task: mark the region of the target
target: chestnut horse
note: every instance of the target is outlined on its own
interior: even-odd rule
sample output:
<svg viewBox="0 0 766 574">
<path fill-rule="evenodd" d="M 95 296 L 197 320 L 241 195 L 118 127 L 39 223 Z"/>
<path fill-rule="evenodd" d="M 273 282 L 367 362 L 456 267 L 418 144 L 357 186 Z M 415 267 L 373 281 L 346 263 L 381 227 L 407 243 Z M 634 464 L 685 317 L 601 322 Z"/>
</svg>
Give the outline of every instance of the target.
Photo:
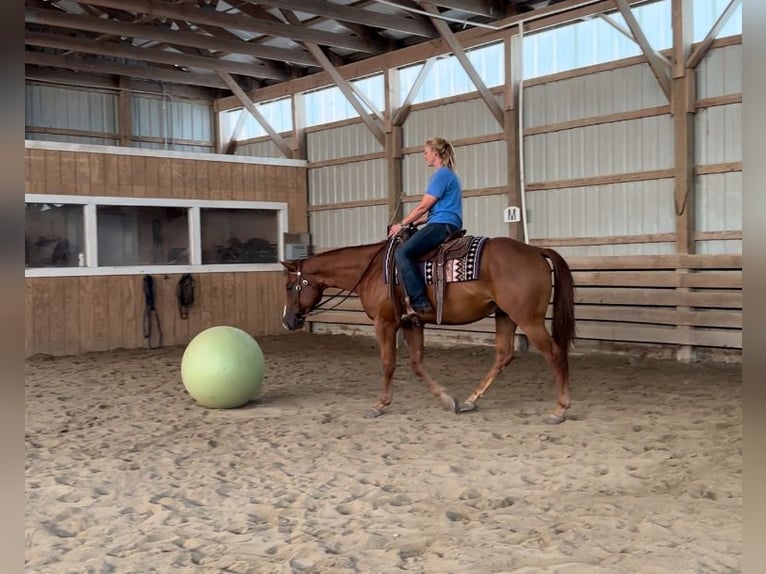
<svg viewBox="0 0 766 574">
<path fill-rule="evenodd" d="M 558 403 L 544 421 L 552 425 L 562 422 L 570 405 L 568 352 L 575 335 L 574 299 L 574 281 L 568 265 L 556 251 L 533 246 L 505 237 L 492 237 L 485 240 L 477 280 L 447 283 L 444 294 L 442 324 L 461 325 L 477 321 L 495 312 L 496 354 L 492 367 L 466 400 L 460 404 L 432 379 L 423 366 L 424 337 L 422 323 L 410 321 L 398 315 L 384 278 L 384 254 L 387 242 L 339 248 L 301 259 L 281 262 L 287 271 L 287 291 L 282 325 L 291 330 L 302 328 L 307 314 L 323 309 L 319 305 L 325 289 L 331 287 L 357 293 L 366 314 L 373 321 L 383 367 L 383 390 L 379 400 L 367 415 L 378 416 L 393 402 L 392 381 L 396 363 L 396 333 L 402 327 L 409 353 L 411 368 L 448 410 L 458 413 L 473 410 L 495 379 L 513 359 L 514 335 L 518 326 L 541 353 L 554 373 Z M 552 293 L 553 297 L 552 336 L 546 331 L 545 316 Z M 434 289 L 429 285 L 426 293 L 436 308 Z M 435 313 L 421 318 L 423 323 L 436 323 Z"/>
</svg>

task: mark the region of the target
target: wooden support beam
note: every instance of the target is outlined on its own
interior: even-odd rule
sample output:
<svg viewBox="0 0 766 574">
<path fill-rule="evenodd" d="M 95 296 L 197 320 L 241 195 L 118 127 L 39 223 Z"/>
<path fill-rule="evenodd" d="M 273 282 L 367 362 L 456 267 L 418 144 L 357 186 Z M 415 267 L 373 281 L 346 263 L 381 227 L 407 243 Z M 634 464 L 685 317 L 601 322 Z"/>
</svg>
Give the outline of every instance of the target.
<svg viewBox="0 0 766 574">
<path fill-rule="evenodd" d="M 347 34 L 334 33 L 252 17 L 241 14 L 228 14 L 218 11 L 204 9 L 189 3 L 174 4 L 160 0 L 130 0 L 131 10 L 160 18 L 168 18 L 179 19 L 194 23 L 206 24 L 226 29 L 235 29 L 254 33 L 291 39 L 298 42 L 311 42 L 321 45 L 347 49 L 369 53 L 380 53 L 381 47 Z M 75 0 L 81 3 L 116 8 L 125 8 L 125 0 Z"/>
<path fill-rule="evenodd" d="M 30 45 L 95 54 L 173 65 L 183 69 L 190 66 L 259 78 L 273 77 L 263 65 L 245 63 L 206 57 L 183 54 L 152 48 L 140 48 L 130 45 L 100 42 L 93 42 L 86 39 L 79 39 L 66 36 L 25 31 L 25 44 Z"/>
<path fill-rule="evenodd" d="M 487 106 L 492 114 L 501 126 L 504 126 L 504 114 L 502 109 L 493 95 L 486 86 L 480 76 L 467 57 L 463 49 L 450 28 L 444 21 L 438 18 L 440 14 L 437 8 L 431 4 L 426 2 L 419 2 L 425 11 L 432 15 L 432 21 L 434 25 L 446 42 L 476 87 Z"/>
<path fill-rule="evenodd" d="M 635 40 L 641 48 L 663 92 L 670 101 L 671 98 L 670 80 L 666 60 L 652 48 L 626 0 L 614 0 L 627 24 Z"/>
<path fill-rule="evenodd" d="M 230 75 L 224 72 L 219 72 L 220 76 L 233 92 L 235 96 L 239 98 L 244 106 L 255 118 L 268 134 L 272 140 L 286 158 L 292 158 L 292 150 L 286 141 L 277 133 L 258 109 L 258 105 L 252 102 L 244 91 Z"/>
<path fill-rule="evenodd" d="M 427 19 L 419 17 L 404 17 L 396 15 L 369 11 L 359 7 L 328 2 L 317 2 L 313 0 L 247 0 L 259 5 L 307 13 L 344 23 L 348 22 L 368 26 L 372 26 L 422 37 L 431 38 L 436 36 L 436 32 Z"/>
<path fill-rule="evenodd" d="M 217 75 L 185 72 L 178 70 L 167 70 L 149 66 L 137 66 L 112 62 L 88 60 L 75 56 L 58 56 L 41 52 L 25 51 L 24 57 L 26 64 L 44 67 L 59 68 L 82 72 L 121 76 L 128 78 L 139 78 L 162 83 L 174 83 L 225 89 L 226 86 Z"/>
<path fill-rule="evenodd" d="M 389 224 L 401 220 L 403 216 L 402 198 L 403 194 L 402 164 L 403 152 L 403 132 L 401 124 L 397 124 L 394 120 L 396 113 L 399 96 L 399 80 L 400 72 L 396 70 L 389 70 L 384 74 L 385 94 L 385 115 L 387 120 L 385 124 L 385 154 L 387 179 L 386 183 L 387 189 Z"/>
<path fill-rule="evenodd" d="M 292 61 L 305 65 L 316 65 L 315 60 L 308 53 L 260 45 L 231 37 L 210 36 L 188 31 L 163 29 L 148 25 L 135 23 L 125 23 L 107 19 L 55 12 L 51 10 L 35 10 L 27 9 L 25 13 L 25 21 L 68 29 L 81 30 L 139 39 L 152 40 L 169 44 L 248 55 L 253 57 L 283 62 Z M 258 64 L 271 72 L 267 78 L 284 80 L 289 78 L 286 73 L 271 65 L 267 67 L 262 63 Z"/>
<path fill-rule="evenodd" d="M 304 94 L 298 93 L 293 95 L 291 99 L 293 132 L 292 141 L 293 159 L 307 159 L 306 124 L 306 108 L 304 100 Z M 309 189 L 307 184 L 306 189 Z"/>
<path fill-rule="evenodd" d="M 677 252 L 682 253 L 694 253 L 694 196 L 694 91 L 695 81 L 694 72 L 686 67 L 692 44 L 692 0 L 672 0 L 673 44 L 673 71 L 671 109 L 673 120 L 674 146 L 674 193 L 675 203 Z"/>
<path fill-rule="evenodd" d="M 694 71 L 707 53 L 717 36 L 736 10 L 741 4 L 741 0 L 731 0 L 720 16 L 713 25 L 703 40 L 699 43 L 694 51 L 689 57 L 686 63 L 686 67 Z"/>
<path fill-rule="evenodd" d="M 418 75 L 408 93 L 405 99 L 395 112 L 392 119 L 392 124 L 398 126 L 403 125 L 411 110 L 412 104 L 428 76 L 436 61 L 436 58 L 429 58 L 424 63 Z"/>
<path fill-rule="evenodd" d="M 504 108 L 504 137 L 506 144 L 506 176 L 508 189 L 507 196 L 509 206 L 523 207 L 522 194 L 520 147 L 520 132 L 522 128 L 519 118 L 519 110 L 518 105 L 522 74 L 521 46 L 515 49 L 514 42 L 520 43 L 520 38 L 516 36 L 510 36 L 504 39 L 505 63 Z M 508 236 L 519 241 L 524 241 L 523 224 L 527 214 L 522 211 L 520 222 L 509 224 Z"/>
<path fill-rule="evenodd" d="M 132 94 L 125 89 L 126 85 L 125 78 L 121 77 L 119 82 L 120 88 L 118 99 L 118 117 L 120 140 L 119 145 L 129 147 L 132 142 L 132 133 L 133 129 L 132 122 Z"/>
<path fill-rule="evenodd" d="M 385 134 L 380 124 L 374 118 L 370 117 L 370 113 L 358 99 L 353 89 L 338 71 L 324 52 L 317 44 L 310 42 L 304 42 L 304 44 L 329 75 L 346 98 L 355 110 L 381 146 L 385 147 Z M 299 22 L 298 18 L 289 10 L 281 10 L 290 23 L 297 25 Z"/>
<path fill-rule="evenodd" d="M 233 155 L 235 153 L 242 130 L 246 122 L 248 116 L 246 110 L 243 108 L 240 112 L 236 123 L 228 140 L 228 141 L 223 149 L 222 153 L 229 155 Z M 215 114 L 219 117 L 220 112 Z"/>
</svg>

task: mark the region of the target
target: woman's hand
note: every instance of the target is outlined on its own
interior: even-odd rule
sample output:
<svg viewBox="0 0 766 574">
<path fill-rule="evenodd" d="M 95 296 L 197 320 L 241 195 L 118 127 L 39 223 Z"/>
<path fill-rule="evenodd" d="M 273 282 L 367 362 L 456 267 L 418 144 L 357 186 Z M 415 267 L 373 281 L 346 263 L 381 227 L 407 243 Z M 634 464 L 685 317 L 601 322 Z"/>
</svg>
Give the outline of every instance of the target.
<svg viewBox="0 0 766 574">
<path fill-rule="evenodd" d="M 390 238 L 400 231 L 402 227 L 401 223 L 394 223 L 394 224 L 390 226 L 388 236 Z"/>
</svg>

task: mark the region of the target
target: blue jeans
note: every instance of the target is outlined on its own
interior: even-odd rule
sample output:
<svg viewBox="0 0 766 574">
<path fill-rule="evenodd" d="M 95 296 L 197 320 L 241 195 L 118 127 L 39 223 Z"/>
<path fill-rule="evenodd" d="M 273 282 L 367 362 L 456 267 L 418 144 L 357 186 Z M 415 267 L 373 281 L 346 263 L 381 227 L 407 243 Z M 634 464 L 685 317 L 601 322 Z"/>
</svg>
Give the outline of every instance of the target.
<svg viewBox="0 0 766 574">
<path fill-rule="evenodd" d="M 442 243 L 446 237 L 458 229 L 454 225 L 443 223 L 428 223 L 416 231 L 395 253 L 396 262 L 413 310 L 420 312 L 429 304 L 425 292 L 425 281 L 416 259 L 430 251 Z"/>
</svg>

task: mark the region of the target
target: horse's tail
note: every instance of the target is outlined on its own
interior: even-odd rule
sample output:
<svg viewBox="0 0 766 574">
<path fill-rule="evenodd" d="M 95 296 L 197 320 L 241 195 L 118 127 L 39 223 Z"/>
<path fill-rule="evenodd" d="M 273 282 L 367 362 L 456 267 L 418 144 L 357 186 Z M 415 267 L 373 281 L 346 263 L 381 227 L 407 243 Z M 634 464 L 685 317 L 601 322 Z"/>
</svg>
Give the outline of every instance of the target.
<svg viewBox="0 0 766 574">
<path fill-rule="evenodd" d="M 552 262 L 554 278 L 553 303 L 552 338 L 561 349 L 563 353 L 563 363 L 565 371 L 568 371 L 568 352 L 576 334 L 576 326 L 574 310 L 574 280 L 568 264 L 559 253 L 552 249 L 544 248 L 541 253 Z"/>
</svg>

